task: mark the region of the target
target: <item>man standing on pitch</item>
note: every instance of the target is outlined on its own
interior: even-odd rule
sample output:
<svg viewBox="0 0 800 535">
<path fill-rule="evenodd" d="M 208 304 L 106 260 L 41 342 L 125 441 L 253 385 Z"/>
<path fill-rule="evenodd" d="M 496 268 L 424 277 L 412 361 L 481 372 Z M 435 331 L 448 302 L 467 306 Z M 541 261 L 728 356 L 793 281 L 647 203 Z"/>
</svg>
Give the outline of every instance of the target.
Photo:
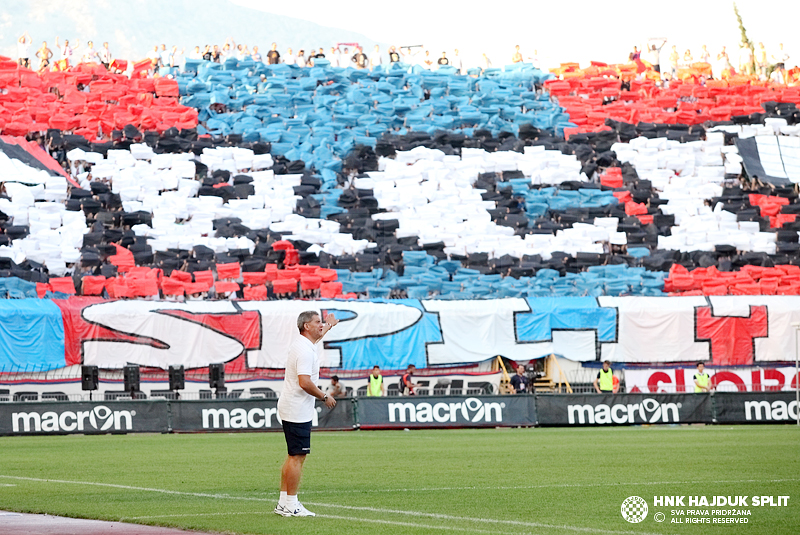
<svg viewBox="0 0 800 535">
<path fill-rule="evenodd" d="M 315 513 L 308 511 L 297 499 L 297 492 L 306 455 L 310 452 L 310 440 L 312 421 L 315 410 L 315 399 L 322 400 L 329 409 L 335 408 L 336 402 L 334 398 L 320 390 L 316 385 L 319 379 L 319 362 L 315 345 L 338 321 L 333 314 L 329 314 L 324 324 L 316 311 L 305 311 L 298 316 L 297 325 L 300 335 L 292 343 L 286 365 L 284 385 L 278 403 L 278 414 L 281 418 L 288 449 L 288 455 L 282 469 L 281 475 L 280 498 L 274 512 L 283 516 L 315 516 Z"/>
</svg>

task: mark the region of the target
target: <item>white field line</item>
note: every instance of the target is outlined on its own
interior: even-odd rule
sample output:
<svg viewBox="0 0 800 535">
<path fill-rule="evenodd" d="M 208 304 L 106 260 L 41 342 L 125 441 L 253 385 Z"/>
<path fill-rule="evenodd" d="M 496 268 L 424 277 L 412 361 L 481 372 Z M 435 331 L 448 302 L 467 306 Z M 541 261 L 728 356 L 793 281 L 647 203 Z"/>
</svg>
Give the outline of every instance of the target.
<svg viewBox="0 0 800 535">
<path fill-rule="evenodd" d="M 476 523 L 485 523 L 495 525 L 500 524 L 523 527 L 530 527 L 546 529 L 556 529 L 564 531 L 571 531 L 583 533 L 599 533 L 613 535 L 620 535 L 624 534 L 637 535 L 660 535 L 658 534 L 640 531 L 622 530 L 612 530 L 564 525 L 543 524 L 544 523 L 469 517 L 460 517 L 451 515 L 441 514 L 368 507 L 337 505 L 333 505 L 318 503 L 306 502 L 306 504 L 316 507 L 330 507 L 349 510 L 371 512 L 386 514 L 394 514 L 430 518 L 449 521 L 468 521 Z"/>
<path fill-rule="evenodd" d="M 705 480 L 677 481 L 614 483 L 590 483 L 530 485 L 518 486 L 478 486 L 444 487 L 407 488 L 393 489 L 366 489 L 358 490 L 354 489 L 340 490 L 304 490 L 302 494 L 352 494 L 419 492 L 457 491 L 482 490 L 520 490 L 554 488 L 571 488 L 600 487 L 670 485 L 703 484 L 759 483 L 770 483 L 800 481 L 800 478 L 786 478 L 782 479 L 760 480 Z"/>
<path fill-rule="evenodd" d="M 175 514 L 155 515 L 143 516 L 121 517 L 118 522 L 127 522 L 133 520 L 145 520 L 167 518 L 199 517 L 223 516 L 244 515 L 251 515 L 274 514 L 272 511 L 253 511 L 251 512 L 226 512 L 204 513 L 187 513 Z"/>
<path fill-rule="evenodd" d="M 494 530 L 485 530 L 470 528 L 461 528 L 452 526 L 428 524 L 419 524 L 408 522 L 404 522 L 375 519 L 358 518 L 330 515 L 317 515 L 318 517 L 343 520 L 352 521 L 356 521 L 372 523 L 388 525 L 394 525 L 408 527 L 454 531 L 459 531 L 473 533 L 478 533 L 496 535 L 532 535 L 530 534 L 524 534 L 516 531 L 512 532 L 506 532 Z"/>
<path fill-rule="evenodd" d="M 642 531 L 622 530 L 612 530 L 563 525 L 557 525 L 534 522 L 530 522 L 471 517 L 461 517 L 450 515 L 413 511 L 319 503 L 305 502 L 309 505 L 318 507 L 401 515 L 424 518 L 430 518 L 442 520 L 466 522 L 490 524 L 495 526 L 500 524 L 531 528 L 554 529 L 584 533 L 599 533 L 611 535 L 662 535 Z M 232 496 L 225 494 L 217 494 L 190 492 L 107 483 L 51 479 L 4 475 L 0 474 L 0 478 L 4 478 L 13 480 L 91 486 L 148 492 L 152 492 L 164 494 L 239 501 L 274 502 L 275 498 L 248 497 L 244 496 Z"/>
<path fill-rule="evenodd" d="M 351 522 L 364 522 L 424 529 L 466 532 L 473 533 L 479 533 L 493 535 L 503 534 L 508 535 L 524 535 L 519 532 L 505 532 L 493 530 L 484 530 L 441 525 L 424 524 L 377 519 L 370 519 L 359 517 L 353 517 L 317 514 L 316 518 L 323 518 L 341 520 L 345 520 Z M 146 520 L 168 518 L 197 517 L 223 516 L 242 515 L 256 515 L 275 514 L 270 511 L 257 511 L 255 512 L 230 512 L 208 513 L 194 513 L 125 517 L 120 519 L 119 522 L 125 522 L 133 520 Z"/>
</svg>

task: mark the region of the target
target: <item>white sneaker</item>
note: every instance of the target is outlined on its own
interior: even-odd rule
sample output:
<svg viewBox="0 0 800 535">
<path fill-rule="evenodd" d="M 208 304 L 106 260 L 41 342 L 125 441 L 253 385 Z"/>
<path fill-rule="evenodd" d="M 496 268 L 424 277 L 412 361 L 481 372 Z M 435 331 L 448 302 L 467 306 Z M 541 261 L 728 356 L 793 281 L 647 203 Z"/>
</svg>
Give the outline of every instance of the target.
<svg viewBox="0 0 800 535">
<path fill-rule="evenodd" d="M 298 502 L 296 507 L 294 511 L 290 511 L 284 507 L 285 512 L 282 516 L 311 517 L 316 516 L 314 513 L 306 509 L 302 504 Z"/>
<path fill-rule="evenodd" d="M 289 512 L 287 508 L 280 504 L 277 504 L 273 512 L 280 515 L 285 516 L 289 516 L 288 514 Z"/>
</svg>

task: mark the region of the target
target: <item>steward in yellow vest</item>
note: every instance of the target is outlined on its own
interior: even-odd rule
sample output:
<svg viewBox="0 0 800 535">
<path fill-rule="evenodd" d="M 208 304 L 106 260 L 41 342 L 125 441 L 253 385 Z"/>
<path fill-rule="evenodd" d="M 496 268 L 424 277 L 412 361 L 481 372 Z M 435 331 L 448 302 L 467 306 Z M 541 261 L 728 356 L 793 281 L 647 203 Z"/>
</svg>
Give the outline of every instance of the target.
<svg viewBox="0 0 800 535">
<path fill-rule="evenodd" d="M 385 387 L 382 375 L 380 373 L 380 368 L 376 364 L 368 378 L 367 396 L 385 396 Z"/>
<path fill-rule="evenodd" d="M 593 383 L 595 389 L 597 393 L 613 393 L 613 371 L 610 367 L 610 361 L 607 360 L 603 362 L 603 368 L 598 373 Z"/>
<path fill-rule="evenodd" d="M 711 387 L 710 382 L 710 376 L 704 372 L 704 363 L 700 362 L 697 365 L 697 373 L 694 375 L 695 393 L 710 392 Z"/>
</svg>

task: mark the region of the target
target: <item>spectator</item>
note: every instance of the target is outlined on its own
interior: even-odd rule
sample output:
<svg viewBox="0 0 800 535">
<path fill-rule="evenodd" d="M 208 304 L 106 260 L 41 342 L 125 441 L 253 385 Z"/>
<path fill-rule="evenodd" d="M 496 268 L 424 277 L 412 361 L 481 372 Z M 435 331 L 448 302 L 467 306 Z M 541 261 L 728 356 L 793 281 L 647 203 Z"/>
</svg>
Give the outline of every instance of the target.
<svg viewBox="0 0 800 535">
<path fill-rule="evenodd" d="M 514 389 L 516 394 L 523 394 L 528 392 L 529 383 L 529 379 L 525 374 L 525 368 L 522 364 L 518 365 L 516 371 L 518 372 L 510 380 L 511 384 Z"/>
<path fill-rule="evenodd" d="M 721 52 L 717 56 L 717 61 L 716 72 L 714 76 L 715 78 L 720 79 L 728 72 L 730 71 L 731 67 L 730 61 L 725 46 L 723 46 Z"/>
<path fill-rule="evenodd" d="M 277 49 L 277 44 L 273 42 L 270 50 L 267 54 L 268 65 L 275 65 L 280 63 L 280 55 Z"/>
<path fill-rule="evenodd" d="M 236 56 L 237 60 L 241 61 L 245 59 L 245 58 L 249 56 L 246 45 L 245 45 L 240 44 L 236 46 Z"/>
<path fill-rule="evenodd" d="M 288 48 L 285 57 L 284 55 L 283 63 L 289 65 L 295 65 L 296 63 L 296 57 L 293 52 L 293 51 L 292 47 Z"/>
<path fill-rule="evenodd" d="M 213 48 L 211 57 L 213 62 L 218 63 L 222 62 L 221 61 L 222 56 L 218 45 L 214 45 Z"/>
<path fill-rule="evenodd" d="M 61 57 L 61 59 L 64 63 L 65 67 L 71 66 L 72 56 L 74 55 L 74 51 L 78 48 L 79 42 L 76 43 L 75 47 L 69 47 L 69 40 L 64 40 L 64 44 L 61 48 L 59 44 L 59 38 L 57 35 L 55 43 L 57 49 L 60 47 Z"/>
<path fill-rule="evenodd" d="M 764 80 L 767 78 L 767 72 L 769 65 L 767 59 L 767 52 L 763 43 L 764 42 L 760 42 L 758 49 L 756 52 L 756 59 L 758 70 L 758 74 L 761 79 Z"/>
<path fill-rule="evenodd" d="M 333 375 L 331 378 L 331 384 L 326 388 L 325 393 L 335 398 L 341 398 L 346 396 L 346 388 L 341 383 L 337 375 Z"/>
<path fill-rule="evenodd" d="M 173 57 L 171 52 L 167 49 L 165 44 L 162 43 L 159 53 L 159 61 L 161 67 L 170 67 L 173 62 Z"/>
<path fill-rule="evenodd" d="M 195 46 L 193 51 L 189 53 L 188 58 L 189 59 L 195 60 L 199 60 L 203 59 L 203 54 L 201 51 L 199 46 Z"/>
<path fill-rule="evenodd" d="M 402 57 L 402 62 L 410 64 L 413 64 L 414 59 L 414 55 L 409 47 L 400 47 L 396 49 Z"/>
<path fill-rule="evenodd" d="M 522 54 L 520 51 L 520 46 L 516 44 L 514 53 L 512 56 L 512 63 L 519 63 L 523 62 L 524 59 Z"/>
<path fill-rule="evenodd" d="M 424 56 L 422 60 L 422 65 L 424 68 L 429 70 L 433 68 L 434 62 L 433 58 L 430 56 L 430 52 L 429 50 L 425 50 Z"/>
<path fill-rule="evenodd" d="M 320 47 L 317 52 L 315 56 L 315 59 L 325 59 L 326 57 L 324 53 L 324 49 L 321 47 Z"/>
<path fill-rule="evenodd" d="M 370 59 L 370 67 L 373 69 L 378 68 L 382 65 L 382 61 L 380 53 L 379 46 L 375 45 L 373 52 L 373 54 Z"/>
<path fill-rule="evenodd" d="M 86 50 L 84 52 L 81 62 L 84 63 L 100 63 L 99 58 L 97 52 L 93 46 L 93 41 L 88 41 Z"/>
<path fill-rule="evenodd" d="M 667 41 L 662 39 L 659 45 L 653 44 L 650 45 L 649 55 L 648 59 L 651 64 L 653 68 L 656 72 L 661 73 L 660 60 L 660 54 L 661 50 Z"/>
<path fill-rule="evenodd" d="M 437 64 L 441 66 L 444 65 L 449 65 L 450 63 L 447 57 L 446 56 L 446 52 L 443 51 L 441 57 L 438 59 Z"/>
<path fill-rule="evenodd" d="M 640 59 L 641 54 L 637 46 L 633 46 L 633 53 L 632 51 L 629 55 L 629 61 L 631 62 L 635 62 L 635 61 Z"/>
<path fill-rule="evenodd" d="M 593 385 L 597 393 L 613 393 L 613 371 L 610 367 L 610 360 L 604 360 L 602 370 L 599 371 L 593 382 Z"/>
<path fill-rule="evenodd" d="M 151 68 L 156 68 L 160 60 L 160 55 L 158 50 L 158 46 L 156 45 L 151 52 L 148 53 L 147 57 L 151 62 Z"/>
<path fill-rule="evenodd" d="M 368 62 L 368 58 L 362 51 L 361 47 L 358 47 L 355 54 L 352 56 L 351 61 L 355 64 L 357 69 L 363 69 L 367 68 Z"/>
<path fill-rule="evenodd" d="M 340 67 L 340 56 L 339 51 L 337 47 L 331 47 L 329 59 L 331 67 Z"/>
<path fill-rule="evenodd" d="M 375 397 L 382 396 L 386 397 L 386 391 L 384 382 L 378 365 L 374 365 L 371 373 L 368 378 L 367 396 Z"/>
<path fill-rule="evenodd" d="M 772 83 L 780 85 L 785 85 L 786 80 L 783 63 L 778 63 L 773 70 L 768 80 Z"/>
<path fill-rule="evenodd" d="M 492 68 L 492 63 L 490 59 L 486 54 L 487 53 L 483 53 L 482 56 L 483 68 L 486 69 Z"/>
<path fill-rule="evenodd" d="M 185 48 L 182 48 L 179 52 L 177 46 L 173 46 L 170 59 L 171 61 L 169 67 L 181 67 L 184 62 L 183 57 L 185 52 Z"/>
<path fill-rule="evenodd" d="M 706 392 L 710 392 L 711 388 L 709 375 L 704 371 L 704 362 L 697 362 L 697 373 L 693 377 L 695 388 L 694 392 L 697 393 Z"/>
<path fill-rule="evenodd" d="M 773 61 L 777 64 L 777 63 L 781 63 L 785 66 L 789 63 L 790 55 L 784 51 L 784 44 L 779 42 L 779 52 L 775 55 L 772 56 Z"/>
<path fill-rule="evenodd" d="M 258 63 L 262 63 L 263 61 L 262 55 L 260 54 L 258 46 L 253 46 L 251 57 L 254 61 Z"/>
<path fill-rule="evenodd" d="M 302 67 L 306 67 L 306 62 L 305 53 L 303 49 L 299 50 L 299 51 L 295 60 L 295 64 L 299 67 L 304 68 Z"/>
<path fill-rule="evenodd" d="M 739 72 L 744 74 L 751 75 L 753 74 L 753 50 L 744 42 L 740 44 L 739 65 Z"/>
<path fill-rule="evenodd" d="M 221 54 L 221 62 L 224 63 L 228 58 L 235 57 L 234 50 L 231 45 L 231 41 L 229 37 L 223 46 Z"/>
<path fill-rule="evenodd" d="M 669 60 L 670 58 L 670 62 L 671 74 L 672 78 L 676 78 L 677 76 L 680 57 L 679 53 L 675 45 L 673 45 L 671 50 Z"/>
<path fill-rule="evenodd" d="M 47 42 L 43 42 L 41 46 L 36 53 L 36 57 L 37 57 L 39 61 L 38 72 L 41 73 L 45 71 L 49 67 L 51 58 L 53 57 L 53 52 L 47 47 Z"/>
<path fill-rule="evenodd" d="M 33 41 L 27 31 L 23 35 L 19 37 L 18 42 L 18 64 L 23 67 L 30 68 L 30 47 Z"/>
<path fill-rule="evenodd" d="M 108 42 L 104 42 L 103 47 L 99 50 L 98 55 L 98 59 L 105 67 L 108 70 L 113 58 L 110 52 Z"/>
<path fill-rule="evenodd" d="M 462 59 L 459 54 L 459 50 L 455 48 L 454 52 L 454 56 L 453 59 L 451 63 L 458 71 L 459 74 L 463 74 L 463 64 Z"/>
<path fill-rule="evenodd" d="M 686 67 L 691 67 L 691 66 L 694 62 L 694 60 L 691 52 L 690 49 L 687 49 L 684 54 L 683 59 L 683 65 Z"/>
<path fill-rule="evenodd" d="M 699 61 L 707 63 L 710 63 L 711 58 L 711 54 L 708 52 L 707 47 L 706 45 L 702 45 L 701 52 L 700 51 Z"/>
<path fill-rule="evenodd" d="M 202 59 L 205 61 L 213 61 L 213 54 L 210 45 L 205 45 L 205 47 L 202 55 Z"/>
<path fill-rule="evenodd" d="M 412 379 L 414 373 L 416 369 L 414 364 L 409 364 L 407 370 L 401 377 L 400 386 L 401 386 L 399 394 L 407 396 L 416 395 L 415 389 L 419 386 L 418 384 L 413 382 Z"/>
</svg>

